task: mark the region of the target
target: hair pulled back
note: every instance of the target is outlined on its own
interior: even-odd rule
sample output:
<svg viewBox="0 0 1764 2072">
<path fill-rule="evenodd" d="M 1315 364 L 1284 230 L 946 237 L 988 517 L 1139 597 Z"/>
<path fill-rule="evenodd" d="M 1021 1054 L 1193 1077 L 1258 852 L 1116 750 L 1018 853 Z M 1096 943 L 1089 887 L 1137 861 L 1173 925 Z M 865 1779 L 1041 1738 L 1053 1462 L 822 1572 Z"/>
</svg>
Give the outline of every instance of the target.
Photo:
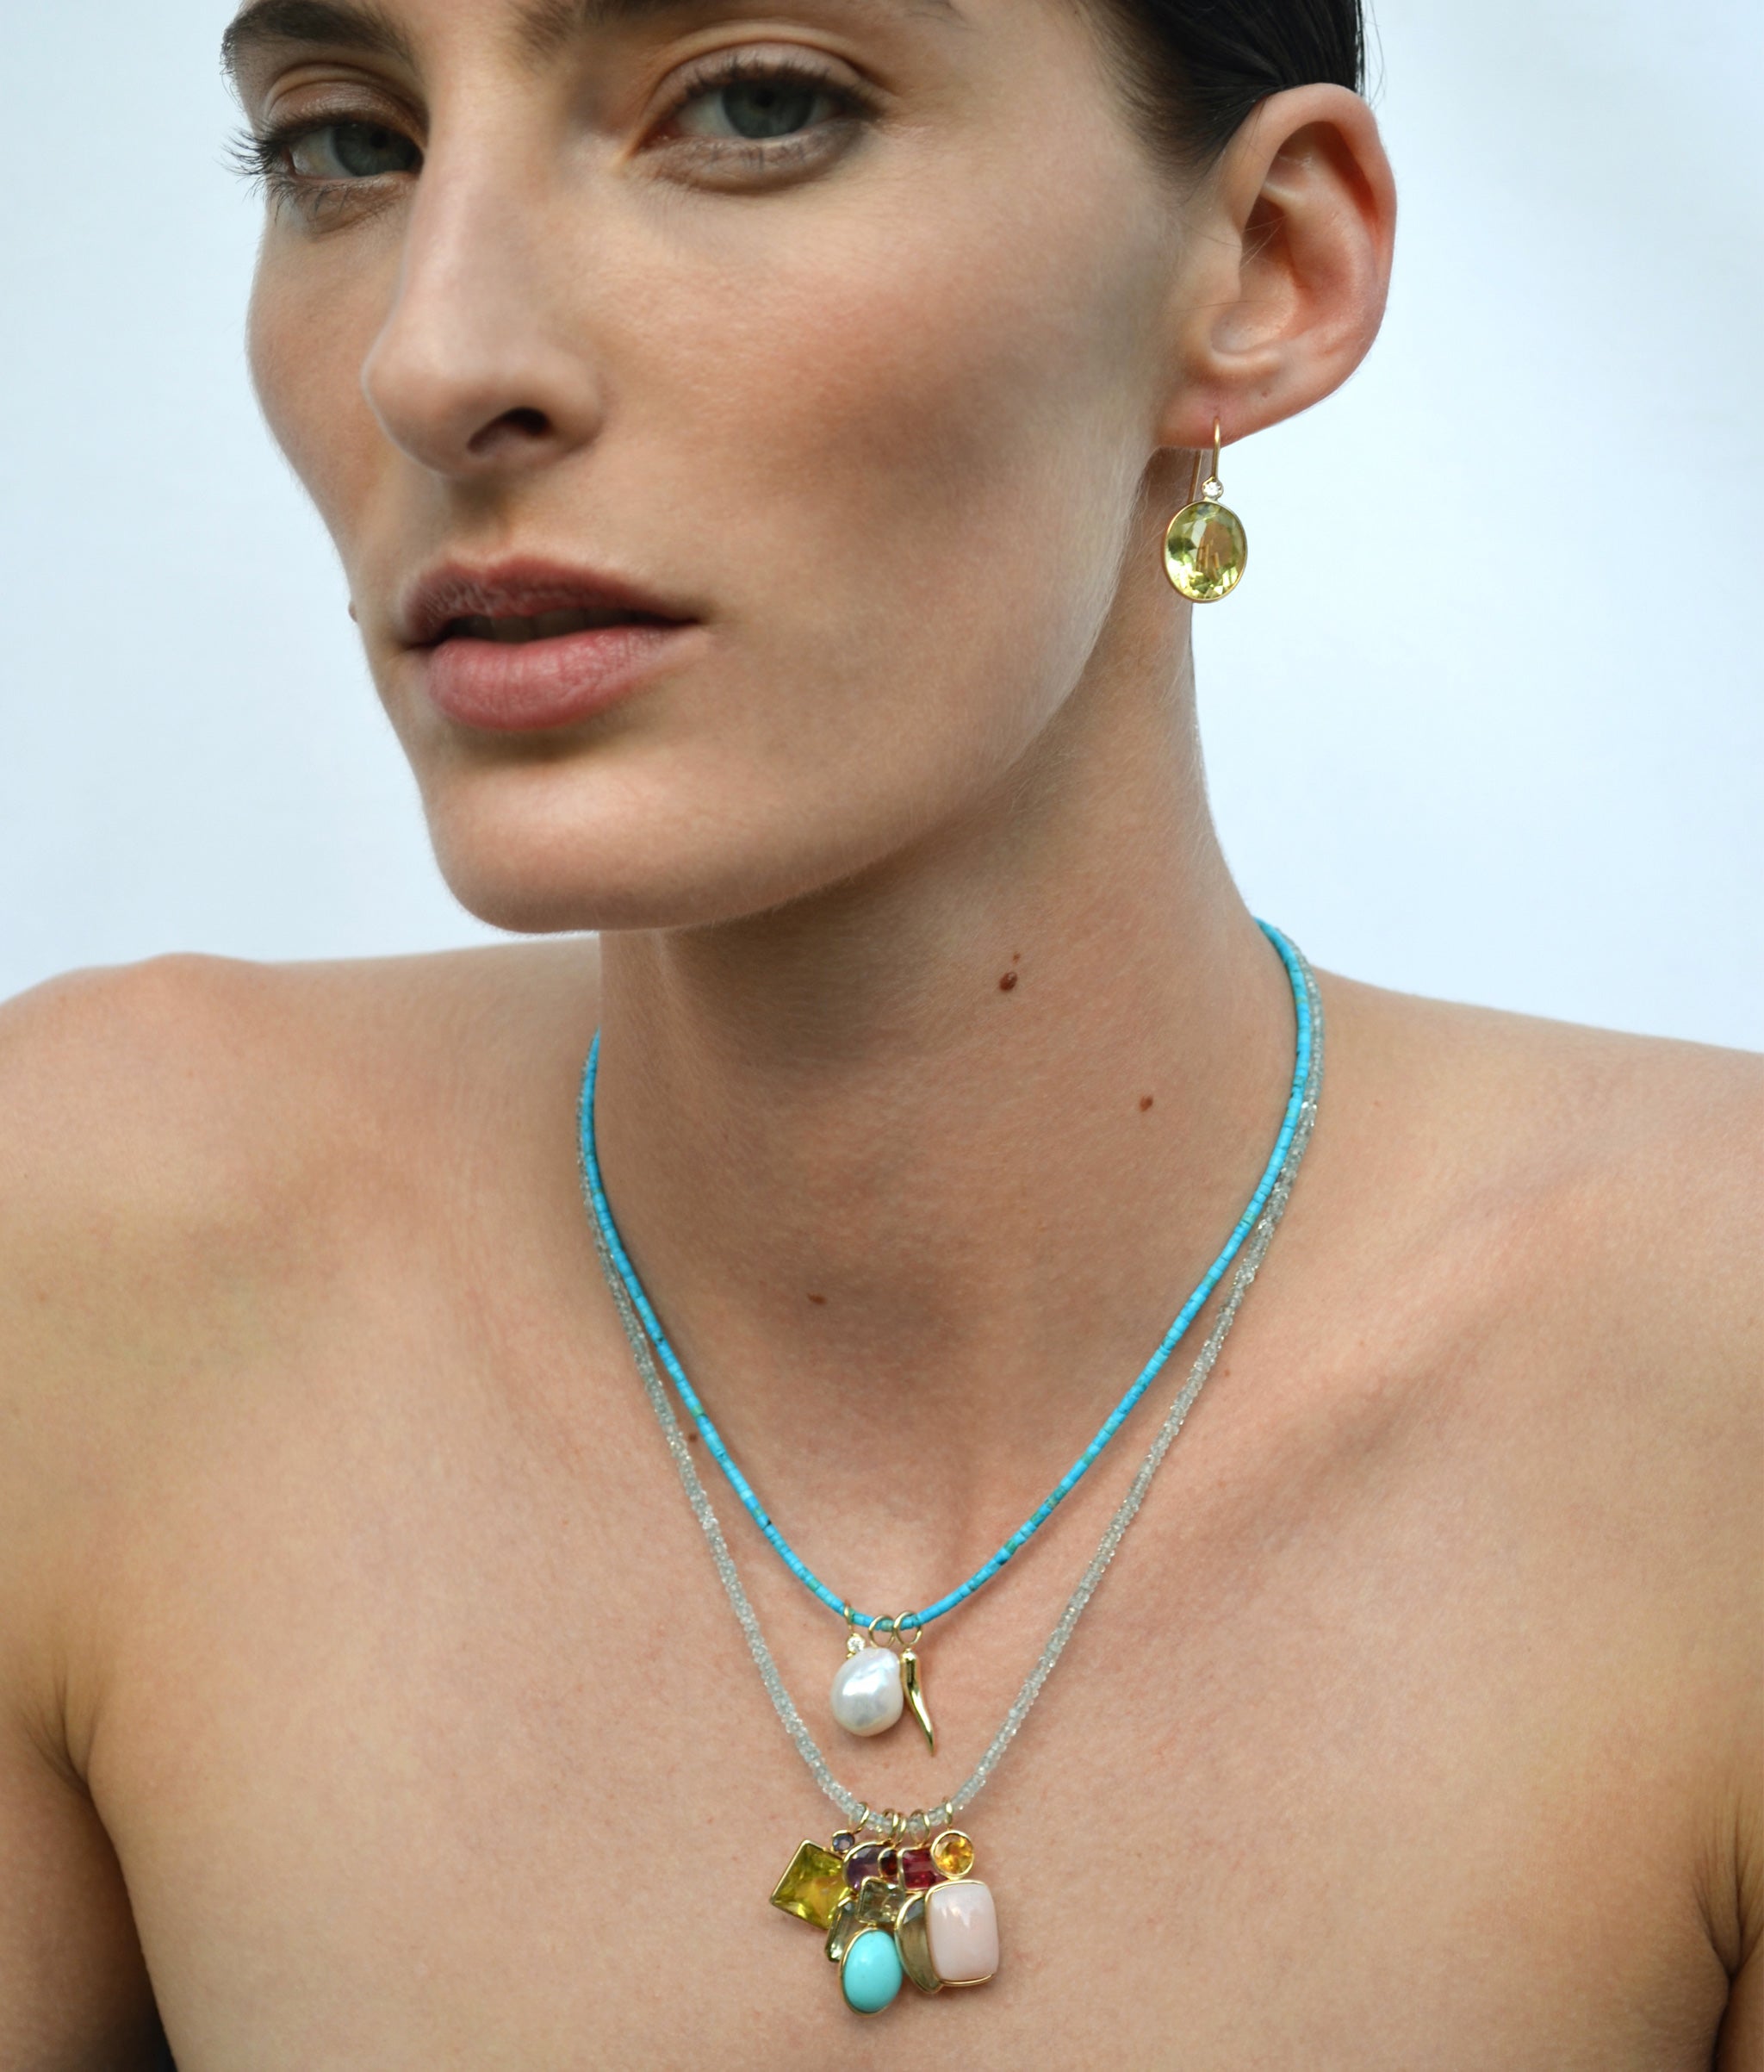
<svg viewBox="0 0 1764 2072">
<path fill-rule="evenodd" d="M 1146 136 L 1160 155 L 1180 165 L 1200 168 L 1212 164 L 1260 101 L 1281 90 L 1309 84 L 1333 83 L 1360 92 L 1364 78 L 1365 37 L 1362 0 L 1090 0 L 1105 44 L 1119 65 L 1130 106 Z"/>
</svg>

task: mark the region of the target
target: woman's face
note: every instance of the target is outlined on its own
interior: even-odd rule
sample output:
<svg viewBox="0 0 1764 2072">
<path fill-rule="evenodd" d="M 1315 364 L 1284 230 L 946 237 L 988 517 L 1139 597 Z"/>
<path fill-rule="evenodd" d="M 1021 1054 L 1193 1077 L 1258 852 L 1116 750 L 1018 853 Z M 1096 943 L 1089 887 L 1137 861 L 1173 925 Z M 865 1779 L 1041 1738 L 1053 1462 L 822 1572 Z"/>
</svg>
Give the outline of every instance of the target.
<svg viewBox="0 0 1764 2072">
<path fill-rule="evenodd" d="M 1065 0 L 785 0 L 760 10 L 710 0 L 388 0 L 373 8 L 262 0 L 234 24 L 233 59 L 269 169 L 272 199 L 252 314 L 252 364 L 270 424 L 335 537 L 378 689 L 417 774 L 443 871 L 469 909 L 510 928 L 674 925 L 748 915 L 866 871 L 994 798 L 1078 686 L 1127 586 L 1155 584 L 1160 613 L 1182 612 L 1149 556 L 1127 555 L 1135 496 L 1171 398 L 1166 314 L 1179 276 L 1181 195 L 1135 138 L 1082 10 Z"/>
</svg>

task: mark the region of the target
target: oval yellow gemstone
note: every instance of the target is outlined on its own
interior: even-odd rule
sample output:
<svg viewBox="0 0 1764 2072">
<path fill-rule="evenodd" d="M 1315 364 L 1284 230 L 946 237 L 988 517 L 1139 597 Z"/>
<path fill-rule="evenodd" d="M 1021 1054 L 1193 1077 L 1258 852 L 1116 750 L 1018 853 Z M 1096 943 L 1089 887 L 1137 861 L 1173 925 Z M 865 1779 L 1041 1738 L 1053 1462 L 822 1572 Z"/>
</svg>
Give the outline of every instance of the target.
<svg viewBox="0 0 1764 2072">
<path fill-rule="evenodd" d="M 1167 573 L 1174 588 L 1192 602 L 1214 601 L 1230 594 L 1241 580 L 1247 563 L 1247 540 L 1244 526 L 1235 513 L 1221 504 L 1204 501 L 1189 506 L 1177 514 L 1167 532 L 1165 550 Z"/>
<path fill-rule="evenodd" d="M 964 1878 L 972 1868 L 975 1859 L 975 1852 L 970 1839 L 960 1831 L 949 1830 L 939 1835 L 931 1845 L 932 1859 L 937 1870 L 947 1878 Z"/>
</svg>

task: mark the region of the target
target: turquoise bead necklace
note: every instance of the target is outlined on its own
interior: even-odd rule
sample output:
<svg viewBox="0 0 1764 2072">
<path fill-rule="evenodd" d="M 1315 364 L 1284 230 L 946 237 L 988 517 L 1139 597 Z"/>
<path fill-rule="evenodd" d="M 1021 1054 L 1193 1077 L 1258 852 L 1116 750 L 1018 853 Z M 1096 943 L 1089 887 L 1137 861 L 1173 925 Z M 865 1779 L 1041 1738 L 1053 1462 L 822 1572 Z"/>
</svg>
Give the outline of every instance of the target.
<svg viewBox="0 0 1764 2072">
<path fill-rule="evenodd" d="M 1223 1247 L 1182 1306 L 1158 1347 L 1084 1451 L 1028 1518 L 964 1581 L 919 1612 L 866 1616 L 823 1582 L 792 1548 L 736 1461 L 679 1360 L 630 1258 L 608 1200 L 598 1155 L 595 1111 L 601 1036 L 594 1036 L 583 1075 L 579 1114 L 580 1146 L 584 1185 L 601 1244 L 668 1376 L 714 1460 L 760 1531 L 792 1574 L 848 1626 L 848 1658 L 835 1680 L 834 1714 L 850 1731 L 865 1735 L 885 1730 L 909 1707 L 934 1748 L 935 1737 L 922 1697 L 915 1644 L 923 1630 L 974 1596 L 1030 1540 L 1089 1471 L 1164 1369 L 1194 1320 L 1235 1260 L 1272 1193 L 1297 1129 L 1311 1065 L 1314 1018 L 1304 961 L 1291 943 L 1270 924 L 1258 924 L 1283 961 L 1294 1001 L 1296 1041 L 1290 1094 L 1273 1149 L 1253 1194 Z"/>
<path fill-rule="evenodd" d="M 592 1216 L 597 1257 L 650 1405 L 776 1714 L 817 1784 L 838 1809 L 843 1824 L 827 1845 L 804 1839 L 771 1893 L 771 1905 L 816 1930 L 826 1957 L 837 1965 L 844 2003 L 859 2015 L 878 2015 L 898 1998 L 907 1980 L 923 1995 L 982 1983 L 997 1972 L 1000 1953 L 998 1912 L 990 1884 L 978 1876 L 972 1839 L 952 1824 L 984 1789 L 1018 1734 L 1122 1541 L 1220 1355 L 1247 1291 L 1259 1272 L 1294 1188 L 1316 1117 L 1325 1051 L 1322 1005 L 1305 961 L 1270 930 L 1295 983 L 1299 1056 L 1304 1069 L 1297 1107 L 1282 1131 L 1282 1162 L 1258 1210 L 1199 1354 L 1010 1708 L 967 1779 L 928 1810 L 878 1810 L 835 1776 L 786 1687 L 736 1568 L 658 1365 L 654 1331 L 637 1310 L 629 1262 L 616 1262 L 609 1241 L 612 1222 L 602 1204 Z M 585 1095 L 581 1177 L 585 1198 L 593 1210 L 592 1086 Z"/>
</svg>

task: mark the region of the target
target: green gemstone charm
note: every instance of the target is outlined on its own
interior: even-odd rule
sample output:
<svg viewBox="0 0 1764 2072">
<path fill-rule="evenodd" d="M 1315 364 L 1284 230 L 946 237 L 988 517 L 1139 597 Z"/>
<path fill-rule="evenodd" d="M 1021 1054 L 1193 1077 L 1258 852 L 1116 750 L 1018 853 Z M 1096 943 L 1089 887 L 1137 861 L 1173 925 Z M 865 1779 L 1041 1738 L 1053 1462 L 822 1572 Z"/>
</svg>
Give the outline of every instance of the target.
<svg viewBox="0 0 1764 2072">
<path fill-rule="evenodd" d="M 1203 603 L 1220 600 L 1236 588 L 1246 569 L 1248 554 L 1246 533 L 1238 515 L 1218 501 L 1224 492 L 1216 477 L 1202 484 L 1200 499 L 1178 512 L 1168 529 L 1165 546 L 1165 570 L 1175 589 L 1191 602 Z"/>
</svg>

